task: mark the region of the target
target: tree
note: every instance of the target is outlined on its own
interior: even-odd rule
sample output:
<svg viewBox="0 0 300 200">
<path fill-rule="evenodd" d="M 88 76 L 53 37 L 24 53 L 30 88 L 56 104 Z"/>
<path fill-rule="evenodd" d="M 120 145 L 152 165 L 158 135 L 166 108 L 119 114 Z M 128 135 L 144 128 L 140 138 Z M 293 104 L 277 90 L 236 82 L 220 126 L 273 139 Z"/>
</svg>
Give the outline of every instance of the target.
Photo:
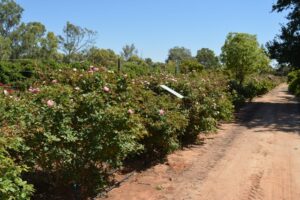
<svg viewBox="0 0 300 200">
<path fill-rule="evenodd" d="M 2 36 L 0 36 L 0 60 L 4 60 L 3 59 L 5 60 L 10 58 L 11 54 L 11 40 L 8 38 L 6 38 Z"/>
<path fill-rule="evenodd" d="M 55 58 L 59 55 L 57 53 L 59 40 L 57 36 L 52 32 L 48 32 L 46 37 L 41 39 L 41 46 L 40 57 L 46 59 L 57 59 Z"/>
<path fill-rule="evenodd" d="M 14 31 L 18 25 L 19 25 L 23 10 L 23 8 L 17 4 L 14 0 L 1 0 L 0 5 L 0 32 L 1 36 L 6 37 L 8 37 L 12 31 Z"/>
<path fill-rule="evenodd" d="M 259 45 L 256 36 L 244 33 L 229 33 L 226 39 L 224 46 L 222 47 L 222 51 L 221 58 L 227 69 L 228 69 L 234 74 L 237 81 L 242 84 L 246 76 L 252 73 L 260 71 L 261 68 L 266 68 L 266 65 L 269 65 L 269 60 L 263 49 Z"/>
<path fill-rule="evenodd" d="M 68 62 L 72 61 L 79 52 L 87 49 L 96 42 L 95 41 L 96 32 L 88 29 L 87 28 L 83 28 L 70 23 L 71 22 L 67 22 L 67 23 L 63 30 L 63 35 L 59 37 L 59 41 L 62 49 L 66 55 L 66 58 Z"/>
<path fill-rule="evenodd" d="M 188 73 L 194 71 L 200 72 L 203 68 L 203 65 L 199 63 L 196 59 L 191 59 L 187 60 L 183 60 L 180 66 L 180 72 L 183 73 Z"/>
<path fill-rule="evenodd" d="M 147 65 L 152 66 L 154 64 L 151 58 L 145 58 L 145 63 L 146 61 Z"/>
<path fill-rule="evenodd" d="M 126 61 L 131 57 L 138 54 L 138 50 L 136 48 L 134 44 L 130 44 L 132 45 L 125 45 L 122 49 L 121 55 Z"/>
<path fill-rule="evenodd" d="M 182 47 L 174 47 L 169 50 L 168 59 L 167 57 L 167 62 L 171 61 L 176 62 L 180 62 L 184 60 L 191 59 L 192 59 L 191 51 L 189 49 Z"/>
<path fill-rule="evenodd" d="M 291 10 L 287 16 L 288 23 L 284 26 L 281 27 L 281 31 L 280 35 L 278 35 L 271 41 L 267 43 L 267 47 L 270 53 L 272 59 L 276 59 L 279 63 L 284 65 L 287 64 L 294 67 L 300 69 L 300 56 L 299 58 L 300 47 L 300 4 L 299 0 L 277 0 L 277 3 L 273 5 L 273 11 L 280 12 L 287 10 Z"/>
<path fill-rule="evenodd" d="M 209 69 L 216 68 L 220 67 L 219 59 L 218 58 L 213 51 L 207 48 L 203 48 L 199 50 L 198 49 L 196 57 L 197 61 L 201 64 L 206 68 Z"/>
<path fill-rule="evenodd" d="M 31 22 L 26 24 L 22 23 L 18 29 L 12 33 L 12 46 L 13 52 L 12 56 L 14 59 L 19 58 L 36 58 L 40 56 L 41 44 L 41 43 L 46 32 L 46 29 L 44 25 L 38 22 Z"/>
<path fill-rule="evenodd" d="M 108 67 L 114 66 L 117 64 L 117 60 L 118 58 L 114 51 L 110 49 L 101 49 L 94 47 L 90 49 L 89 49 L 86 54 L 87 59 L 95 65 L 103 66 Z"/>
</svg>

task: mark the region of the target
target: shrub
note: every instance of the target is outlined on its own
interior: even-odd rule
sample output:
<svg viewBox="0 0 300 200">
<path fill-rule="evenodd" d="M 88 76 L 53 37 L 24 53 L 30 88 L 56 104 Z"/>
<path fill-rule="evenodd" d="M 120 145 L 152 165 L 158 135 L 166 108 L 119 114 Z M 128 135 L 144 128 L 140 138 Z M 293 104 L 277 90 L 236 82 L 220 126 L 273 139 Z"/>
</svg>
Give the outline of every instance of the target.
<svg viewBox="0 0 300 200">
<path fill-rule="evenodd" d="M 122 162 L 128 154 L 142 150 L 144 147 L 136 142 L 145 132 L 139 118 L 134 115 L 127 114 L 129 107 L 123 103 L 126 98 L 126 94 L 118 94 L 115 85 L 105 84 L 103 79 L 98 76 L 91 78 L 87 78 L 83 78 L 75 84 L 81 89 L 58 83 L 51 86 L 45 86 L 41 87 L 41 92 L 35 95 L 28 93 L 21 99 L 18 102 L 22 104 L 26 104 L 27 110 L 23 121 L 15 122 L 25 124 L 22 133 L 25 143 L 30 149 L 23 157 L 32 168 L 38 166 L 39 170 L 45 171 L 49 176 L 49 181 L 53 183 L 55 187 L 68 187 L 72 182 L 82 186 L 83 193 L 90 194 L 105 183 L 103 177 L 107 170 L 120 166 Z M 105 92 L 104 87 L 110 88 Z"/>
<path fill-rule="evenodd" d="M 300 70 L 296 71 L 294 71 L 289 73 L 288 77 L 289 87 L 289 91 L 296 95 L 296 96 L 300 96 Z"/>
<path fill-rule="evenodd" d="M 0 121 L 2 126 L 0 130 L 9 136 L 23 138 L 22 151 L 10 155 L 22 166 L 29 166 L 28 178 L 40 173 L 44 175 L 38 179 L 48 183 L 47 187 L 54 193 L 59 188 L 69 189 L 72 184 L 78 186 L 83 198 L 92 195 L 107 184 L 110 170 L 121 166 L 126 158 L 140 156 L 144 158 L 159 158 L 189 143 L 196 141 L 199 133 L 215 130 L 220 120 L 230 120 L 233 116 L 233 101 L 240 97 L 247 98 L 264 92 L 272 86 L 258 79 L 241 86 L 232 81 L 229 85 L 225 75 L 221 71 L 197 72 L 189 72 L 175 76 L 168 74 L 147 75 L 143 69 L 135 74 L 130 74 L 135 78 L 123 74 L 96 67 L 77 66 L 76 70 L 68 68 L 50 70 L 46 65 L 39 73 L 39 78 L 30 83 L 30 88 L 11 96 L 2 97 Z M 167 85 L 183 95 L 183 99 L 178 98 L 162 89 L 161 84 Z"/>
<path fill-rule="evenodd" d="M 237 81 L 233 80 L 232 79 L 229 83 L 230 90 L 232 95 L 232 100 L 234 104 L 238 107 L 244 104 L 245 101 L 249 100 L 251 101 L 254 97 L 259 96 L 265 94 L 272 89 L 281 82 L 282 82 L 282 79 L 274 76 L 269 75 L 265 78 L 264 75 L 257 75 L 256 78 L 245 80 L 247 81 L 243 84 L 239 84 Z"/>
<path fill-rule="evenodd" d="M 18 164 L 12 156 L 11 157 L 10 151 L 19 151 L 22 141 L 19 137 L 8 138 L 4 136 L 1 130 L 0 141 L 0 199 L 6 199 L 10 200 L 16 199 L 25 200 L 30 199 L 34 191 L 32 186 L 22 179 L 22 174 L 29 169 L 24 165 Z"/>
</svg>

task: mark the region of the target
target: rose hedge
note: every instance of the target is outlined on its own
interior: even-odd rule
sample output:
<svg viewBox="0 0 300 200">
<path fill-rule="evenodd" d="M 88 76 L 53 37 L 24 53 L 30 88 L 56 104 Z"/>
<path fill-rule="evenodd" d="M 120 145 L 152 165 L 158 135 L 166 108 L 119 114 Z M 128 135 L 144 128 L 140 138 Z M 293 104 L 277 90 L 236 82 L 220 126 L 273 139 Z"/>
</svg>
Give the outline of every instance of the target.
<svg viewBox="0 0 300 200">
<path fill-rule="evenodd" d="M 79 186 L 82 197 L 92 195 L 107 184 L 108 173 L 112 168 L 120 167 L 126 158 L 140 156 L 153 159 L 163 156 L 188 143 L 194 142 L 200 132 L 215 130 L 219 121 L 232 119 L 234 96 L 229 90 L 240 92 L 231 88 L 222 72 L 194 72 L 174 77 L 169 74 L 160 74 L 138 77 L 134 79 L 128 78 L 126 74 L 117 74 L 102 68 L 92 67 L 85 70 L 77 68 L 73 69 L 56 69 L 32 83 L 29 89 L 24 92 L 16 92 L 12 95 L 2 90 L 0 95 L 1 103 L 0 132 L 7 138 L 17 137 L 22 139 L 18 153 L 4 154 L 8 159 L 12 159 L 15 166 L 29 166 L 29 177 L 42 173 L 42 179 L 47 182 L 52 192 L 59 188 L 67 188 L 71 185 Z M 167 85 L 186 97 L 183 99 L 179 99 L 160 88 L 161 83 Z M 259 86 L 256 95 L 266 91 Z M 30 189 L 26 194 L 30 195 Z M 18 176 L 23 171 L 19 171 Z"/>
</svg>

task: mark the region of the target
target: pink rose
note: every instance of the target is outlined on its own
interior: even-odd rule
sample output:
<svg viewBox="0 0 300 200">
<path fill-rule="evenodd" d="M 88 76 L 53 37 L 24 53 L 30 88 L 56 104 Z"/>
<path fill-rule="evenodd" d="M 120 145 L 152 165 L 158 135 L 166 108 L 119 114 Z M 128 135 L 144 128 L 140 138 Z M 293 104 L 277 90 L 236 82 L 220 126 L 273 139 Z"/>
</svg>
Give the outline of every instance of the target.
<svg viewBox="0 0 300 200">
<path fill-rule="evenodd" d="M 40 89 L 38 88 L 33 88 L 31 87 L 27 90 L 30 92 L 34 94 L 36 94 L 40 92 Z"/>
<path fill-rule="evenodd" d="M 128 114 L 134 114 L 134 111 L 131 109 L 129 109 L 128 112 Z"/>
<path fill-rule="evenodd" d="M 165 113 L 166 112 L 162 109 L 159 110 L 159 115 L 163 116 Z"/>
<path fill-rule="evenodd" d="M 99 68 L 97 67 L 93 67 L 92 69 L 94 72 L 99 71 Z"/>
<path fill-rule="evenodd" d="M 98 67 L 90 66 L 89 71 L 87 72 L 91 73 L 99 71 L 99 68 Z"/>
<path fill-rule="evenodd" d="M 53 84 L 56 84 L 58 81 L 55 79 L 51 81 Z"/>
<path fill-rule="evenodd" d="M 48 100 L 47 103 L 48 108 L 49 107 L 53 107 L 55 104 L 56 103 L 52 100 Z"/>
<path fill-rule="evenodd" d="M 109 92 L 111 90 L 106 86 L 104 86 L 103 89 L 105 92 Z"/>
</svg>

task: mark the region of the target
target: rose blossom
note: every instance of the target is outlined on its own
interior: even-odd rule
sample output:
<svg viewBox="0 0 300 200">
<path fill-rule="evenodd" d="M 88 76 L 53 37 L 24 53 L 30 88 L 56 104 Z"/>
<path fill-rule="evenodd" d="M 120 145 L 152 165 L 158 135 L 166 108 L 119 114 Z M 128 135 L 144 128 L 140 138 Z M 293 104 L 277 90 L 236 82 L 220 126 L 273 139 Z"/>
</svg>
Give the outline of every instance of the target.
<svg viewBox="0 0 300 200">
<path fill-rule="evenodd" d="M 134 114 L 134 111 L 131 109 L 129 109 L 128 112 L 128 114 Z"/>
<path fill-rule="evenodd" d="M 159 115 L 161 115 L 161 116 L 165 114 L 165 111 L 162 109 L 159 110 Z"/>
<path fill-rule="evenodd" d="M 51 81 L 53 84 L 57 83 L 58 81 L 55 79 Z"/>
<path fill-rule="evenodd" d="M 34 94 L 36 94 L 40 92 L 40 89 L 38 88 L 33 88 L 31 87 L 27 90 L 30 92 Z"/>
<path fill-rule="evenodd" d="M 93 67 L 92 69 L 94 72 L 99 71 L 99 68 L 97 67 Z"/>
<path fill-rule="evenodd" d="M 55 104 L 56 103 L 52 100 L 48 100 L 47 103 L 48 108 L 49 107 L 53 107 Z"/>
<path fill-rule="evenodd" d="M 99 71 L 99 68 L 98 67 L 90 66 L 89 71 L 87 72 L 91 73 Z"/>
</svg>

